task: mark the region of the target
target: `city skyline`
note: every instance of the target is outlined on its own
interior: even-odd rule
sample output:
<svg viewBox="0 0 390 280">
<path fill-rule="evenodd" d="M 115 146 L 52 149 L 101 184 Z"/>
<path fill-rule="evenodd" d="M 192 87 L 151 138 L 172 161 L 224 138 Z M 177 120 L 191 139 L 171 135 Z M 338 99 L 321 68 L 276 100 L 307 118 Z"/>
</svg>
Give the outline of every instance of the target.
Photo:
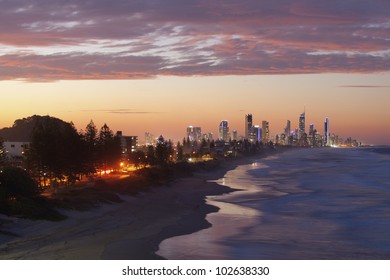
<svg viewBox="0 0 390 280">
<path fill-rule="evenodd" d="M 146 131 L 172 139 L 181 140 L 188 125 L 195 125 L 218 136 L 218 124 L 223 120 L 228 120 L 230 129 L 244 135 L 243 115 L 250 112 L 256 117 L 254 124 L 262 125 L 263 119 L 269 122 L 271 135 L 283 133 L 287 120 L 291 120 L 291 129 L 298 127 L 297 117 L 305 106 L 307 114 L 306 126 L 313 122 L 320 132 L 327 116 L 331 121 L 331 133 L 353 137 L 367 144 L 390 144 L 390 112 L 387 107 L 390 102 L 390 86 L 389 1 L 336 1 L 316 2 L 301 0 L 279 1 L 229 0 L 222 3 L 199 0 L 185 2 L 176 0 L 162 1 L 122 1 L 114 3 L 102 0 L 93 2 L 32 0 L 27 2 L 3 1 L 0 13 L 0 89 L 3 107 L 0 114 L 0 127 L 11 127 L 14 120 L 36 114 L 54 116 L 75 124 L 78 129 L 84 129 L 91 119 L 100 127 L 106 122 L 114 131 L 121 130 L 127 135 L 143 135 Z"/>
<path fill-rule="evenodd" d="M 125 137 L 132 137 L 139 138 L 138 145 L 143 146 L 156 145 L 160 136 L 174 142 L 183 140 L 184 141 L 196 142 L 200 143 L 204 140 L 209 141 L 222 141 L 227 142 L 232 141 L 248 140 L 252 143 L 259 142 L 266 143 L 270 142 L 283 145 L 306 146 L 328 146 L 340 146 L 347 140 L 352 140 L 361 145 L 367 145 L 354 137 L 339 134 L 330 130 L 329 117 L 325 117 L 324 125 L 322 131 L 319 125 L 312 123 L 308 125 L 309 131 L 307 131 L 305 123 L 306 119 L 306 110 L 299 115 L 298 126 L 294 128 L 291 127 L 291 121 L 287 119 L 287 124 L 282 131 L 275 131 L 271 133 L 270 125 L 269 121 L 265 120 L 260 121 L 260 125 L 253 122 L 253 114 L 249 113 L 244 115 L 244 125 L 241 133 L 235 128 L 230 128 L 228 120 L 221 120 L 217 129 L 217 133 L 210 131 L 204 131 L 201 126 L 188 125 L 185 129 L 185 133 L 176 139 L 165 137 L 163 134 L 155 135 L 149 131 L 139 134 Z M 124 131 L 112 129 L 105 122 L 101 129 L 106 128 L 110 129 L 114 134 L 122 136 Z M 10 143 L 14 140 L 0 138 L 2 140 Z M 78 129 L 81 134 L 85 133 L 86 129 Z M 20 139 L 16 141 L 22 142 L 26 140 Z M 23 118 L 14 121 L 15 124 Z M 313 141 L 319 141 L 315 145 Z M 72 121 L 70 125 L 75 125 Z"/>
<path fill-rule="evenodd" d="M 219 133 L 218 128 L 220 122 L 224 120 L 229 121 L 229 127 L 233 130 L 237 130 L 239 136 L 245 136 L 245 125 L 243 120 L 246 110 L 237 108 L 229 111 L 229 107 L 224 114 L 214 110 L 209 104 L 197 104 L 208 108 L 205 113 L 189 111 L 185 108 L 169 109 L 172 111 L 137 111 L 133 109 L 102 109 L 84 109 L 77 111 L 70 100 L 64 103 L 71 109 L 66 111 L 60 107 L 42 108 L 36 110 L 27 102 L 20 98 L 14 107 L 5 108 L 0 121 L 1 127 L 10 127 L 15 120 L 36 114 L 49 115 L 63 119 L 69 122 L 73 122 L 78 130 L 82 130 L 92 119 L 99 128 L 106 122 L 113 131 L 121 130 L 126 134 L 143 136 L 145 132 L 150 132 L 156 136 L 160 135 L 173 140 L 181 140 L 185 135 L 185 128 L 192 125 L 202 127 L 206 133 L 212 132 L 216 139 Z M 333 125 L 330 132 L 345 137 L 351 137 L 361 140 L 363 144 L 384 145 L 390 145 L 390 134 L 388 137 L 388 130 L 382 129 L 388 125 L 385 118 L 378 118 L 379 124 L 372 123 L 372 130 L 377 129 L 378 133 L 366 134 L 362 128 L 367 128 L 368 120 L 363 118 L 354 120 L 350 118 L 343 119 L 343 112 L 338 112 L 339 120 L 333 117 L 334 108 L 329 101 L 329 109 L 318 105 L 314 107 L 318 112 L 309 108 L 304 110 L 309 112 L 309 117 L 305 127 L 308 129 L 308 123 L 314 123 L 317 129 L 322 132 L 322 128 L 325 117 L 331 117 Z M 262 126 L 262 121 L 267 120 L 270 124 L 270 137 L 283 133 L 285 129 L 287 120 L 291 120 L 291 131 L 299 127 L 299 118 L 301 114 L 298 108 L 303 107 L 300 103 L 297 108 L 288 106 L 288 110 L 281 110 L 275 102 L 273 108 L 261 107 L 252 104 L 252 108 L 263 108 L 250 111 L 254 114 L 253 123 Z M 18 114 L 18 104 L 23 104 L 28 110 L 26 115 Z M 388 113 L 384 108 L 388 104 L 379 102 L 383 109 L 376 112 L 380 116 Z M 57 95 L 53 94 L 50 102 L 55 103 Z M 32 84 L 32 86 L 44 86 L 47 84 Z M 12 113 L 4 114 L 9 108 Z M 168 109 L 157 106 L 156 109 Z M 80 105 L 88 104 L 87 100 Z M 7 123 L 4 117 L 9 117 Z M 185 102 L 180 105 L 185 107 Z M 171 125 L 175 122 L 179 125 Z M 346 108 L 348 113 L 352 112 Z M 151 82 L 156 81 L 144 80 Z M 238 79 L 241 77 L 233 77 Z"/>
</svg>

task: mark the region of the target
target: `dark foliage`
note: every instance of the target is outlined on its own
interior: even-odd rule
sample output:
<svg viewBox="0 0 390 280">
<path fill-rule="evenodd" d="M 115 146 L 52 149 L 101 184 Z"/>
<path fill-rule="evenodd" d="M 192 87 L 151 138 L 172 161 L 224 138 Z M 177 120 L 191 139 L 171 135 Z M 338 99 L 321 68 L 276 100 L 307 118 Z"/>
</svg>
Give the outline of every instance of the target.
<svg viewBox="0 0 390 280">
<path fill-rule="evenodd" d="M 14 167 L 6 167 L 1 170 L 0 176 L 0 186 L 1 194 L 3 198 L 17 197 L 32 197 L 38 194 L 38 189 L 37 184 L 30 176 L 27 172 L 22 169 Z"/>
<path fill-rule="evenodd" d="M 61 214 L 55 210 L 48 200 L 39 196 L 39 190 L 37 184 L 30 176 L 27 172 L 22 169 L 14 167 L 5 167 L 0 174 L 0 212 L 5 214 L 23 218 L 36 219 L 59 220 L 66 218 Z"/>
<path fill-rule="evenodd" d="M 64 122 L 58 119 L 50 117 L 40 117 L 36 122 L 32 134 L 30 148 L 28 152 L 28 168 L 38 177 L 42 175 L 41 173 L 46 173 L 49 178 L 61 178 L 66 176 L 71 180 L 77 179 L 77 174 L 83 173 L 85 168 L 84 160 L 85 156 L 84 142 L 74 127 L 73 124 Z"/>
<path fill-rule="evenodd" d="M 0 137 L 4 139 L 6 141 L 16 141 L 29 142 L 31 139 L 31 135 L 34 127 L 37 121 L 43 117 L 34 115 L 30 117 L 16 120 L 14 123 L 12 127 L 0 129 Z"/>
</svg>

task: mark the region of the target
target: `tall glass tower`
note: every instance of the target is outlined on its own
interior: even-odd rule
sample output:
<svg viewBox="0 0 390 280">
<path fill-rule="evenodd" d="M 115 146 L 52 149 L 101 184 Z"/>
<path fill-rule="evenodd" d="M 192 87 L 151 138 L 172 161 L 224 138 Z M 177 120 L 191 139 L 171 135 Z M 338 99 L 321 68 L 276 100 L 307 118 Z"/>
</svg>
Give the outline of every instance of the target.
<svg viewBox="0 0 390 280">
<path fill-rule="evenodd" d="M 227 142 L 230 140 L 229 137 L 229 130 L 228 121 L 226 120 L 222 120 L 219 127 L 219 139 L 224 141 Z"/>
<path fill-rule="evenodd" d="M 287 120 L 287 122 L 284 133 L 285 133 L 286 137 L 289 137 L 291 133 L 291 121 L 289 120 Z"/>
<path fill-rule="evenodd" d="M 202 139 L 202 134 L 201 129 L 200 127 L 196 127 L 191 126 L 187 127 L 187 136 L 191 142 L 200 142 Z"/>
<path fill-rule="evenodd" d="M 329 118 L 327 117 L 325 118 L 324 129 L 324 142 L 325 146 L 330 146 L 330 137 L 329 122 Z"/>
<path fill-rule="evenodd" d="M 247 114 L 249 115 L 245 115 L 245 138 L 248 139 L 250 138 L 251 130 L 252 132 L 253 123 L 252 114 Z"/>
<path fill-rule="evenodd" d="M 263 143 L 268 143 L 269 141 L 269 122 L 267 121 L 262 121 L 262 125 L 261 138 Z"/>
<path fill-rule="evenodd" d="M 305 112 L 304 112 L 300 115 L 299 122 L 299 139 L 300 139 L 304 136 L 305 132 Z"/>
</svg>

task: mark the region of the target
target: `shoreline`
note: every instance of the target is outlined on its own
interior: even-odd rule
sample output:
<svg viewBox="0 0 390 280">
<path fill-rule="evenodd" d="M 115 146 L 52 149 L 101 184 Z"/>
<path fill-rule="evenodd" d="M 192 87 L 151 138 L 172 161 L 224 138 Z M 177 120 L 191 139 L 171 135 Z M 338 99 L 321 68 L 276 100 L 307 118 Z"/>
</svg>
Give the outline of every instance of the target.
<svg viewBox="0 0 390 280">
<path fill-rule="evenodd" d="M 125 195 L 120 195 L 122 202 L 100 203 L 100 206 L 85 211 L 71 210 L 63 211 L 69 217 L 65 220 L 56 222 L 23 220 L 15 218 L 7 218 L 8 222 L 0 233 L 0 259 L 41 259 L 45 260 L 60 259 L 82 260 L 87 259 L 125 260 L 160 259 L 165 259 L 157 254 L 160 242 L 168 238 L 193 233 L 212 226 L 206 219 L 207 214 L 217 212 L 220 208 L 206 204 L 206 196 L 219 195 L 235 191 L 229 187 L 223 186 L 211 181 L 220 179 L 229 171 L 243 164 L 249 164 L 252 160 L 266 157 L 274 153 L 266 152 L 255 156 L 223 160 L 211 170 L 196 171 L 192 176 L 179 178 L 163 186 L 155 186 L 146 192 L 142 192 L 135 196 Z M 16 232 L 19 237 L 13 236 Z M 4 238 L 5 231 L 8 235 Z"/>
</svg>

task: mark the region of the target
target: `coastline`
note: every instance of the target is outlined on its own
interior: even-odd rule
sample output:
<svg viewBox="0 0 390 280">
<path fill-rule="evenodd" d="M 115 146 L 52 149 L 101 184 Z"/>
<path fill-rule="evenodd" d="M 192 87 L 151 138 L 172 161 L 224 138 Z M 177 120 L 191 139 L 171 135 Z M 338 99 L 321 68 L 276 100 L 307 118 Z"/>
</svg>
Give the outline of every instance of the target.
<svg viewBox="0 0 390 280">
<path fill-rule="evenodd" d="M 206 196 L 224 194 L 235 190 L 211 181 L 221 179 L 227 172 L 242 164 L 248 164 L 255 158 L 262 158 L 268 156 L 269 152 L 251 157 L 245 157 L 229 160 L 223 160 L 211 170 L 196 171 L 192 176 L 179 178 L 166 185 L 154 187 L 135 196 L 120 195 L 122 202 L 101 203 L 100 206 L 85 211 L 69 210 L 62 211 L 69 218 L 58 222 L 25 220 L 14 218 L 5 218 L 6 223 L 0 234 L 0 259 L 25 259 L 29 260 L 38 259 L 44 260 L 61 259 L 81 260 L 86 259 L 104 259 L 108 260 L 135 259 L 164 259 L 155 253 L 161 241 L 171 237 L 192 233 L 211 226 L 205 218 L 207 214 L 219 211 L 218 207 L 206 204 Z"/>
<path fill-rule="evenodd" d="M 208 202 L 221 208 L 218 212 L 209 214 L 206 219 L 214 226 L 189 235 L 176 237 L 164 240 L 160 245 L 160 249 L 157 253 L 168 259 L 177 260 L 260 260 L 339 260 L 346 259 L 350 260 L 365 259 L 370 260 L 389 259 L 389 190 L 389 177 L 387 168 L 390 158 L 381 152 L 356 149 L 318 149 L 314 150 L 302 149 L 293 152 L 259 161 L 258 164 L 242 165 L 226 174 L 224 184 L 236 188 L 243 188 L 241 192 L 233 192 L 223 196 L 209 197 Z"/>
<path fill-rule="evenodd" d="M 126 195 L 120 195 L 122 202 L 102 203 L 97 207 L 83 211 L 77 210 L 61 210 L 68 218 L 62 221 L 28 220 L 2 216 L 2 221 L 0 235 L 0 259 L 25 259 L 30 260 L 39 259 L 44 260 L 67 259 L 75 260 L 90 259 L 105 259 L 109 260 L 130 259 L 162 259 L 154 253 L 158 248 L 159 243 L 166 238 L 178 235 L 191 233 L 211 225 L 204 219 L 208 213 L 218 211 L 218 208 L 205 204 L 206 195 L 217 195 L 232 191 L 231 189 L 208 181 L 218 179 L 224 175 L 226 171 L 235 167 L 241 160 L 223 162 L 213 170 L 199 172 L 190 177 L 180 178 L 164 186 L 152 187 L 150 191 L 140 193 L 134 196 Z"/>
</svg>

